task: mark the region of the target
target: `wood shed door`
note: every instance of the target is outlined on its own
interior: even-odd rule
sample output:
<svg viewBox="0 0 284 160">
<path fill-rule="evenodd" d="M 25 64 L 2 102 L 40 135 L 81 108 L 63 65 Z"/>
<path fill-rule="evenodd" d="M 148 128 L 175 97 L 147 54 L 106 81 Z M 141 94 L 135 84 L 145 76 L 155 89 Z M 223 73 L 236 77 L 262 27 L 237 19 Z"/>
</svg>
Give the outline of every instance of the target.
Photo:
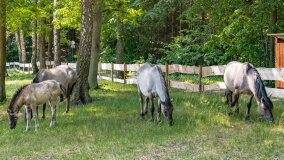
<svg viewBox="0 0 284 160">
<path fill-rule="evenodd" d="M 283 41 L 282 43 L 278 41 L 279 42 L 275 44 L 275 67 L 278 68 L 284 68 L 284 45 Z M 284 82 L 279 81 L 275 81 L 275 88 L 284 88 Z"/>
</svg>

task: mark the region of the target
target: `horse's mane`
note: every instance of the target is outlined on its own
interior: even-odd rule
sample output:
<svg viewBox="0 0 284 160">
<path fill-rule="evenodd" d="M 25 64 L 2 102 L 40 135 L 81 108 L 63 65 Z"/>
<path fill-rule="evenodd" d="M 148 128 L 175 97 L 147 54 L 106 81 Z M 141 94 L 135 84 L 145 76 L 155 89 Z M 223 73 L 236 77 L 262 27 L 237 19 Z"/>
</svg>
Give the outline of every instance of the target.
<svg viewBox="0 0 284 160">
<path fill-rule="evenodd" d="M 40 72 L 41 74 L 44 70 L 45 69 L 40 69 L 37 73 L 35 78 L 33 79 L 32 83 L 39 83 L 40 81 L 39 80 Z"/>
<path fill-rule="evenodd" d="M 12 97 L 12 99 L 10 101 L 8 108 L 9 109 L 11 110 L 13 105 L 14 105 L 15 102 L 18 96 L 21 94 L 22 90 L 26 88 L 29 84 L 25 85 L 24 85 L 17 89 L 17 90 Z"/>
<path fill-rule="evenodd" d="M 262 80 L 259 73 L 251 64 L 247 63 L 246 62 L 247 68 L 247 75 L 250 69 L 251 70 L 255 73 L 256 77 L 255 82 L 256 98 L 259 99 L 263 98 L 264 100 L 265 106 L 267 106 L 271 107 L 272 105 L 272 103 L 267 95 L 265 88 L 262 82 Z"/>
<path fill-rule="evenodd" d="M 167 86 L 166 82 L 164 78 L 161 70 L 160 67 L 156 66 L 155 66 L 157 69 L 159 73 L 159 77 L 161 81 L 161 84 L 163 89 L 166 93 L 166 97 L 165 102 L 164 102 L 166 106 L 171 106 L 172 104 L 171 105 L 171 100 L 170 100 Z"/>
</svg>

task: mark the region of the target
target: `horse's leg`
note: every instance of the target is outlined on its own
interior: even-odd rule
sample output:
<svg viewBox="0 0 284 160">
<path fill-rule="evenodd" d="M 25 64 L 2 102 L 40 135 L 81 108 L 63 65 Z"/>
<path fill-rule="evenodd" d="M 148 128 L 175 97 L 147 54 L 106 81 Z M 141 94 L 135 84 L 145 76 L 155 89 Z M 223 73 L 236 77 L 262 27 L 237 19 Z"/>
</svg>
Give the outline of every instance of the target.
<svg viewBox="0 0 284 160">
<path fill-rule="evenodd" d="M 27 116 L 27 110 L 25 106 L 24 109 L 24 117 L 26 124 L 27 122 L 27 118 L 28 114 Z"/>
<path fill-rule="evenodd" d="M 251 104 L 253 96 L 252 94 L 248 99 L 247 105 L 247 109 L 246 116 L 245 120 L 249 121 L 250 119 L 250 112 Z"/>
<path fill-rule="evenodd" d="M 138 91 L 140 106 L 140 115 L 143 119 L 143 97 L 142 93 L 139 88 L 138 86 Z"/>
<path fill-rule="evenodd" d="M 232 109 L 238 101 L 239 97 L 239 96 L 238 92 L 235 92 L 234 95 L 234 100 L 231 104 L 230 102 L 230 110 L 228 114 L 231 115 L 232 113 Z"/>
<path fill-rule="evenodd" d="M 160 121 L 161 109 L 161 102 L 159 98 L 158 100 L 157 113 L 157 124 L 159 124 L 161 120 Z"/>
<path fill-rule="evenodd" d="M 146 97 L 144 110 L 143 115 L 143 116 L 147 115 L 148 108 L 149 98 L 150 97 Z"/>
<path fill-rule="evenodd" d="M 50 124 L 50 128 L 53 127 L 56 121 L 56 101 L 50 101 L 50 103 L 52 114 L 52 119 Z"/>
<path fill-rule="evenodd" d="M 236 108 L 235 112 L 238 113 L 239 113 L 239 106 L 238 99 L 236 103 Z"/>
<path fill-rule="evenodd" d="M 231 105 L 232 101 L 232 91 L 228 90 L 227 90 L 225 94 L 226 94 L 226 102 L 224 103 L 228 103 L 226 104 Z"/>
<path fill-rule="evenodd" d="M 66 99 L 67 103 L 66 101 L 66 109 L 65 113 L 68 113 L 69 112 L 70 102 L 70 97 L 69 95 Z"/>
<path fill-rule="evenodd" d="M 26 131 L 30 130 L 30 126 L 31 116 L 31 108 L 26 106 L 25 107 L 26 115 L 25 113 L 27 125 L 26 127 Z"/>
<path fill-rule="evenodd" d="M 154 119 L 153 117 L 155 108 L 154 107 L 153 98 L 154 97 L 150 96 L 151 110 L 151 121 L 155 120 Z"/>
<path fill-rule="evenodd" d="M 35 123 L 35 129 L 37 132 L 39 128 L 38 115 L 36 110 L 37 106 L 33 105 L 31 105 L 32 111 L 33 111 L 33 115 Z"/>
<path fill-rule="evenodd" d="M 61 103 L 64 99 L 64 97 L 62 93 L 60 96 L 60 101 Z"/>
<path fill-rule="evenodd" d="M 42 119 L 45 119 L 45 113 L 46 107 L 46 103 L 44 103 L 43 106 L 43 112 Z"/>
</svg>

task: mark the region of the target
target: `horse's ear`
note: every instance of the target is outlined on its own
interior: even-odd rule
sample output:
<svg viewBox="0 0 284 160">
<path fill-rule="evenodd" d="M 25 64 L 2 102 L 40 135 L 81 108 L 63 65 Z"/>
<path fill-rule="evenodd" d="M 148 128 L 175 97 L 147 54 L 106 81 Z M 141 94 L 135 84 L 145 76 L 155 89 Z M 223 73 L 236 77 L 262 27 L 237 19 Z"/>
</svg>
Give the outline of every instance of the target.
<svg viewBox="0 0 284 160">
<path fill-rule="evenodd" d="M 170 101 L 173 102 L 174 100 L 175 99 L 171 98 Z"/>
</svg>

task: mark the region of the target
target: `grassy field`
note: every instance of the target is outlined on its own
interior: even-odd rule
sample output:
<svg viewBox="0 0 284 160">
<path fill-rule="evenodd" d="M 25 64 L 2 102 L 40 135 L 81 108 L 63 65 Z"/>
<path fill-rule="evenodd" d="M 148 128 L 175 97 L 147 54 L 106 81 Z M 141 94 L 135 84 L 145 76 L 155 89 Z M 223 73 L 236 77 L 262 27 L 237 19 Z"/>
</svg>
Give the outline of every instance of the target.
<svg viewBox="0 0 284 160">
<path fill-rule="evenodd" d="M 193 93 L 174 89 L 170 89 L 171 98 L 174 98 L 174 112 L 173 116 L 174 120 L 174 125 L 170 127 L 166 124 L 164 117 L 162 117 L 162 122 L 159 126 L 154 122 L 149 122 L 150 114 L 144 120 L 139 117 L 139 103 L 136 86 L 134 85 L 126 85 L 104 81 L 100 81 L 101 90 L 89 91 L 93 101 L 86 105 L 71 105 L 70 113 L 64 115 L 65 107 L 65 102 L 59 103 L 57 113 L 57 122 L 53 129 L 48 128 L 51 118 L 50 110 L 48 107 L 46 120 L 39 120 L 40 128 L 37 133 L 34 129 L 34 121 L 32 121 L 32 126 L 29 132 L 25 131 L 24 115 L 20 116 L 15 130 L 9 129 L 6 111 L 7 103 L 2 103 L 0 107 L 0 159 L 284 159 L 284 101 L 276 100 L 273 101 L 275 122 L 271 124 L 267 124 L 258 114 L 255 99 L 253 102 L 251 113 L 251 122 L 244 122 L 247 97 L 243 95 L 240 100 L 240 114 L 227 115 L 228 107 L 224 103 L 224 93 Z M 32 79 L 33 75 L 22 75 L 9 73 L 11 77 L 7 78 L 6 87 L 7 97 L 8 101 L 17 88 L 21 85 L 30 83 Z"/>
</svg>

